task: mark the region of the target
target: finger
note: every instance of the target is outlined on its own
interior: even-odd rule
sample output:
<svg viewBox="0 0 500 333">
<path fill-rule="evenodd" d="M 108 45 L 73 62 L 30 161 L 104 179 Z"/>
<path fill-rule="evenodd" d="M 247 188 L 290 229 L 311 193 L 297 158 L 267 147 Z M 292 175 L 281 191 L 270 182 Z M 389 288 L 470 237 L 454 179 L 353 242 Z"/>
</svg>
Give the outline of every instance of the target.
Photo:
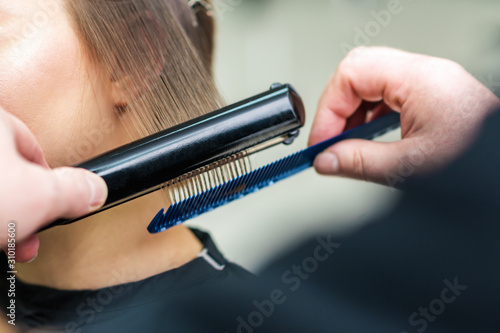
<svg viewBox="0 0 500 333">
<path fill-rule="evenodd" d="M 334 98 L 335 90 L 341 82 L 339 80 L 339 72 L 337 71 L 328 84 L 320 100 L 316 114 L 313 123 L 309 140 L 309 145 L 313 145 L 339 134 L 345 129 L 347 120 L 358 108 L 361 104 L 361 99 L 357 98 L 354 96 L 344 96 L 344 99 L 348 101 L 346 105 L 339 105 L 343 103 L 340 99 L 336 107 L 340 109 L 352 109 L 352 113 L 347 116 L 340 115 L 335 109 L 330 107 Z M 353 94 L 352 89 L 343 89 L 349 94 Z"/>
<path fill-rule="evenodd" d="M 35 259 L 38 253 L 40 241 L 37 235 L 33 235 L 20 243 L 16 244 L 16 261 L 22 263 L 30 262 Z"/>
<path fill-rule="evenodd" d="M 367 116 L 365 120 L 366 124 L 367 123 L 384 116 L 394 111 L 386 104 L 384 103 L 380 103 L 372 109 Z"/>
<path fill-rule="evenodd" d="M 364 101 L 360 106 L 346 121 L 346 125 L 343 131 L 346 131 L 354 128 L 366 123 L 372 119 L 373 113 L 378 111 L 382 106 L 383 108 L 384 103 L 376 102 L 368 102 Z"/>
<path fill-rule="evenodd" d="M 328 84 L 318 106 L 317 113 L 313 124 L 309 144 L 315 144 L 330 137 L 340 134 L 345 126 L 345 121 L 354 114 L 363 101 L 375 102 L 383 100 L 392 110 L 401 111 L 401 106 L 407 95 L 407 87 L 408 75 L 401 75 L 401 73 L 408 73 L 408 61 L 413 55 L 405 52 L 384 48 L 366 48 L 362 49 L 356 49 L 347 56 L 341 63 L 337 71 Z"/>
<path fill-rule="evenodd" d="M 83 169 L 71 168 L 65 167 L 47 171 L 47 188 L 52 192 L 48 197 L 46 205 L 44 222 L 49 222 L 61 218 L 73 218 L 82 216 L 92 212 L 98 209 L 105 203 L 108 193 L 107 185 L 102 178 L 91 172 Z"/>
<path fill-rule="evenodd" d="M 42 148 L 40 146 L 34 135 L 24 123 L 20 120 L 14 116 L 9 114 L 9 118 L 11 123 L 14 134 L 16 146 L 20 155 L 27 160 L 33 163 L 35 163 L 44 167 L 49 168 L 48 164 L 43 154 Z"/>
<path fill-rule="evenodd" d="M 344 130 L 345 131 L 352 129 L 361 125 L 365 123 L 365 120 L 367 116 L 367 111 L 364 110 L 360 108 L 353 115 L 346 119 L 346 124 Z"/>
<path fill-rule="evenodd" d="M 320 174 L 331 175 L 336 175 L 388 185 L 387 176 L 401 164 L 401 160 L 402 152 L 408 151 L 411 144 L 405 141 L 390 143 L 377 142 L 361 140 L 348 140 L 339 143 L 331 147 L 326 151 L 317 157 L 314 164 L 315 168 Z"/>
</svg>

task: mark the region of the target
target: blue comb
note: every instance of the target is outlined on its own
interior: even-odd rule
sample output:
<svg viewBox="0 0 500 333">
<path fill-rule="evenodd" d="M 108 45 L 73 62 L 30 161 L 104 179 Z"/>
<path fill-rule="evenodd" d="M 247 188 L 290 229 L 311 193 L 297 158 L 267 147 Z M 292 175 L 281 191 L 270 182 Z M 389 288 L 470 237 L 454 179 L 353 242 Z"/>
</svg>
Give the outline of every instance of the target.
<svg viewBox="0 0 500 333">
<path fill-rule="evenodd" d="M 205 213 L 271 185 L 281 180 L 294 175 L 312 166 L 316 157 L 329 147 L 340 141 L 348 139 L 362 139 L 371 140 L 400 127 L 400 113 L 393 112 L 385 116 L 368 123 L 347 131 L 335 137 L 315 145 L 241 176 L 174 204 L 169 207 L 167 211 L 161 209 L 148 226 L 148 232 L 153 233 L 158 233 Z"/>
</svg>

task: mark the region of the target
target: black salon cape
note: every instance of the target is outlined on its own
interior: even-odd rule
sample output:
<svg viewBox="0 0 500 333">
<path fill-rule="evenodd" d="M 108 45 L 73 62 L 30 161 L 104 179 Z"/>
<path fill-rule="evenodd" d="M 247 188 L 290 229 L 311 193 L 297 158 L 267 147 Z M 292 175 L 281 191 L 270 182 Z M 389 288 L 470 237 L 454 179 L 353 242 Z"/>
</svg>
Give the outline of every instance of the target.
<svg viewBox="0 0 500 333">
<path fill-rule="evenodd" d="M 405 333 L 420 332 L 500 332 L 500 173 L 500 113 L 496 113 L 487 121 L 480 137 L 471 149 L 447 169 L 429 177 L 405 180 L 405 192 L 397 207 L 388 215 L 375 221 L 350 236 L 338 237 L 325 233 L 312 239 L 272 264 L 254 281 L 246 279 L 203 284 L 201 288 L 188 288 L 179 296 L 161 295 L 161 299 L 148 303 L 152 291 L 156 288 L 154 280 L 144 294 L 139 288 L 133 298 L 123 304 L 119 298 L 97 315 L 104 320 L 82 327 L 82 332 L 222 332 L 252 333 L 257 332 L 384 332 Z M 69 314 L 74 308 L 63 307 Z"/>
<path fill-rule="evenodd" d="M 62 332 L 69 333 L 92 332 L 168 332 L 172 324 L 175 328 L 193 317 L 179 319 L 177 306 L 184 298 L 197 299 L 197 295 L 206 293 L 213 289 L 222 289 L 234 285 L 240 286 L 255 280 L 256 277 L 240 267 L 230 262 L 219 252 L 208 233 L 192 229 L 193 234 L 200 240 L 207 252 L 208 260 L 199 257 L 181 267 L 141 281 L 93 291 L 64 291 L 27 284 L 17 279 L 16 286 L 16 328 L 37 332 Z M 7 293 L 3 282 L 6 278 L 2 277 L 0 284 L 2 288 L 1 296 L 2 308 L 4 312 Z M 120 270 L 113 273 L 118 282 L 122 279 Z M 205 304 L 208 300 L 200 299 L 200 304 Z M 7 270 L 2 266 L 2 274 Z"/>
</svg>

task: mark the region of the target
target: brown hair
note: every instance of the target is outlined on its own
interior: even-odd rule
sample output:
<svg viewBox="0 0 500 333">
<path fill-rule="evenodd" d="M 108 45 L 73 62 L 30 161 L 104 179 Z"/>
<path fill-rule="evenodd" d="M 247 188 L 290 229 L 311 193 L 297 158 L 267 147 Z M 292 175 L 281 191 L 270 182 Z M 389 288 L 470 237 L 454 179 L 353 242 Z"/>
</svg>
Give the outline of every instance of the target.
<svg viewBox="0 0 500 333">
<path fill-rule="evenodd" d="M 141 137 L 183 122 L 218 108 L 222 104 L 213 81 L 211 66 L 214 46 L 214 22 L 210 14 L 204 8 L 192 9 L 185 0 L 66 0 L 66 6 L 76 25 L 76 30 L 89 53 L 90 59 L 100 65 L 106 75 L 119 82 L 122 90 L 126 92 L 127 107 L 125 112 L 131 112 L 134 120 L 132 125 Z"/>
</svg>

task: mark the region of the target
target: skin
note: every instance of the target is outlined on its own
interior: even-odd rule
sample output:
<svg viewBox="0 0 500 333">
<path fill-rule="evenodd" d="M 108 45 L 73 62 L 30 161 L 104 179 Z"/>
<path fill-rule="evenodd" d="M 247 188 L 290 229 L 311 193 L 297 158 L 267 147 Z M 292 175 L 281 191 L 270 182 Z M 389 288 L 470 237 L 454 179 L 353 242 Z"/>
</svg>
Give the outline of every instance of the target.
<svg viewBox="0 0 500 333">
<path fill-rule="evenodd" d="M 410 53 L 388 48 L 356 48 L 343 60 L 330 80 L 320 101 L 310 137 L 310 144 L 312 145 L 339 134 L 346 128 L 359 125 L 391 110 L 401 113 L 402 140 L 391 143 L 387 143 L 357 140 L 348 140 L 334 145 L 316 159 L 315 168 L 321 174 L 341 176 L 375 182 L 391 186 L 401 186 L 407 176 L 433 171 L 447 164 L 461 153 L 473 139 L 481 124 L 489 113 L 500 106 L 500 101 L 494 94 L 460 66 L 449 60 Z M 366 109 L 367 102 L 375 103 Z"/>
<path fill-rule="evenodd" d="M 50 7 L 42 8 L 37 1 L 22 1 L 0 0 L 0 106 L 24 122 L 33 133 L 40 144 L 50 167 L 74 164 L 131 141 L 123 124 L 129 115 L 116 112 L 116 105 L 124 103 L 118 83 L 103 75 L 104 71 L 86 57 L 85 47 L 78 38 L 62 1 L 42 1 Z M 154 236 L 148 234 L 146 227 L 161 207 L 167 203 L 161 194 L 156 193 L 87 219 L 70 226 L 52 229 L 40 234 L 40 247 L 37 260 L 31 263 L 18 265 L 18 277 L 25 282 L 62 289 L 95 289 L 140 280 L 180 266 L 192 260 L 202 250 L 202 245 L 188 229 L 182 226 Z"/>
<path fill-rule="evenodd" d="M 0 238 L 0 248 L 11 249 L 14 245 L 13 241 L 15 237 L 15 254 L 17 262 L 25 262 L 33 259 L 38 251 L 39 243 L 38 237 L 32 234 L 37 231 L 47 222 L 60 217 L 77 217 L 97 209 L 105 202 L 107 195 L 107 187 L 103 180 L 92 173 L 82 169 L 66 168 L 50 169 L 43 155 L 41 148 L 33 135 L 21 121 L 0 108 L 0 148 L 3 158 L 0 164 L 0 171 L 2 187 L 0 194 L 0 219 L 1 223 Z"/>
<path fill-rule="evenodd" d="M 14 330 L 13 326 L 8 324 L 6 320 L 1 320 L 0 323 L 0 331 L 6 333 L 15 333 L 16 331 Z"/>
</svg>

